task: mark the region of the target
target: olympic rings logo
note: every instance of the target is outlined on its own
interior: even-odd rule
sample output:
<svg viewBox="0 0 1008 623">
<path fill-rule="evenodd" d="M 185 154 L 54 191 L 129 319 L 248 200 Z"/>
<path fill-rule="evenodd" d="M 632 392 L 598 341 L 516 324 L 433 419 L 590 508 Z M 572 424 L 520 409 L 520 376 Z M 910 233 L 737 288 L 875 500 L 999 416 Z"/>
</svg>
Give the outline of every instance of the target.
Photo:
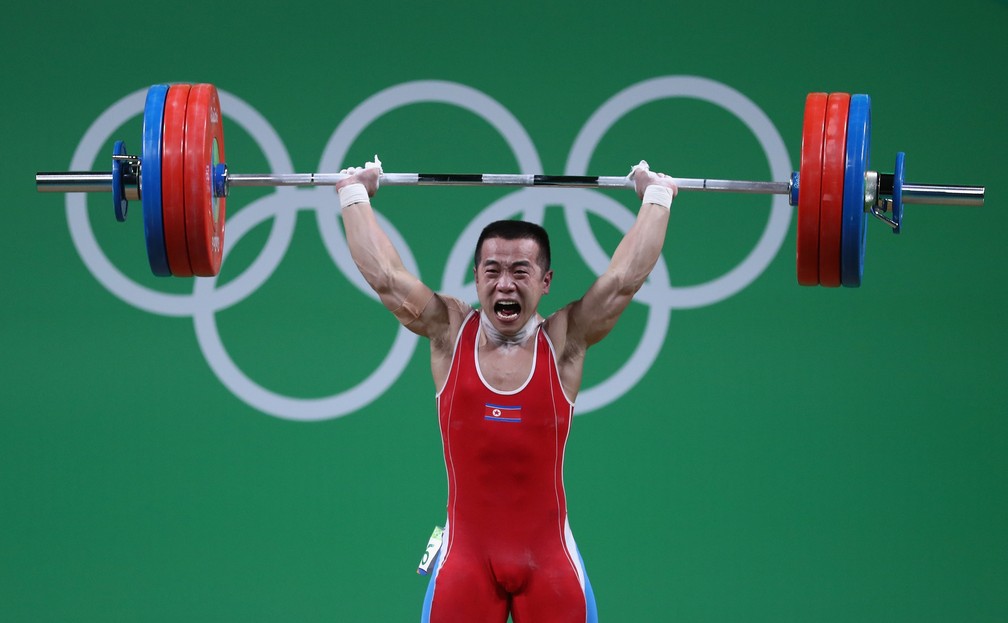
<svg viewBox="0 0 1008 623">
<path fill-rule="evenodd" d="M 165 316 L 191 316 L 202 353 L 219 380 L 238 398 L 263 413 L 290 420 L 313 421 L 335 418 L 360 410 L 386 392 L 402 374 L 418 342 L 417 336 L 400 326 L 390 350 L 375 370 L 356 386 L 329 396 L 311 399 L 282 395 L 255 382 L 239 368 L 223 345 L 215 314 L 243 301 L 268 280 L 282 260 L 293 237 L 297 210 L 313 208 L 324 246 L 337 267 L 362 294 L 378 301 L 353 264 L 339 222 L 337 197 L 330 187 L 279 187 L 228 217 L 226 252 L 259 223 L 272 218 L 272 227 L 260 255 L 241 273 L 222 285 L 216 277 L 194 279 L 192 294 L 171 294 L 150 289 L 126 277 L 101 250 L 88 219 L 86 196 L 72 193 L 66 195 L 66 211 L 71 237 L 82 260 L 98 281 L 115 296 L 138 309 Z M 578 414 L 586 414 L 616 401 L 646 375 L 664 344 L 673 310 L 706 306 L 733 296 L 754 281 L 772 262 L 788 233 L 792 209 L 783 195 L 774 195 L 768 221 L 755 247 L 735 268 L 706 283 L 685 287 L 673 287 L 663 258 L 634 300 L 650 306 L 641 340 L 626 362 L 606 380 L 580 391 L 577 401 Z M 474 303 L 477 298 L 471 279 L 471 254 L 481 228 L 493 220 L 516 216 L 542 224 L 547 205 L 562 205 L 572 243 L 595 275 L 603 273 L 610 259 L 589 226 L 588 214 L 592 212 L 626 233 L 636 217 L 626 206 L 595 190 L 523 188 L 514 190 L 479 212 L 463 231 L 451 249 L 438 290 Z M 660 99 L 689 98 L 717 105 L 738 117 L 761 143 L 774 179 L 789 179 L 792 166 L 780 133 L 764 112 L 741 93 L 721 83 L 697 76 L 664 76 L 637 83 L 612 96 L 589 118 L 570 149 L 564 175 L 587 175 L 590 158 L 603 136 L 620 118 L 636 108 Z M 499 132 L 515 155 L 521 173 L 544 173 L 535 146 L 523 126 L 506 108 L 486 94 L 462 84 L 440 81 L 412 81 L 392 86 L 364 100 L 343 119 L 327 143 L 317 171 L 341 170 L 347 151 L 362 131 L 378 118 L 398 108 L 420 103 L 446 104 L 473 112 Z M 263 151 L 272 173 L 294 173 L 292 162 L 279 136 L 259 111 L 230 93 L 220 92 L 222 109 L 252 137 Z M 146 89 L 120 99 L 97 118 L 83 136 L 70 162 L 73 170 L 88 170 L 112 135 L 126 120 L 143 112 Z M 406 240 L 390 221 L 379 215 L 380 221 L 399 250 L 406 266 L 419 276 L 418 266 Z"/>
</svg>

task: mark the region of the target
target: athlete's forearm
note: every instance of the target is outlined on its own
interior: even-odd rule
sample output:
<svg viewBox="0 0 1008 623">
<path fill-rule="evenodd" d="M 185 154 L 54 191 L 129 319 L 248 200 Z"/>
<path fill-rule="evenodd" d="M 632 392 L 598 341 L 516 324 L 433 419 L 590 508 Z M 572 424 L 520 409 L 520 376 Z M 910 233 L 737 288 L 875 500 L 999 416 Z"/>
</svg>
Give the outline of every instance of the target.
<svg viewBox="0 0 1008 623">
<path fill-rule="evenodd" d="M 396 276 L 406 270 L 400 256 L 388 236 L 380 226 L 369 202 L 358 202 L 344 208 L 342 212 L 343 223 L 351 256 L 366 281 L 380 295 L 393 295 Z"/>
<path fill-rule="evenodd" d="M 666 235 L 670 211 L 668 207 L 648 202 L 643 202 L 634 224 L 617 246 L 607 271 L 609 277 L 615 280 L 615 287 L 623 294 L 636 292 L 643 284 L 659 259 Z"/>
</svg>

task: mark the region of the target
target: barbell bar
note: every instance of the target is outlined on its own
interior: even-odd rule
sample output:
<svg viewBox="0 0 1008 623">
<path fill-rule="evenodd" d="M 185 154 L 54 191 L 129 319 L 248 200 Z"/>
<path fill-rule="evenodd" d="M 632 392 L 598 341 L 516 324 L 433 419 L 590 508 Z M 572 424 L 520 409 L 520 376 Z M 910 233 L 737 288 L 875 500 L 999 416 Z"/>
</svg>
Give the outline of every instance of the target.
<svg viewBox="0 0 1008 623">
<path fill-rule="evenodd" d="M 332 186 L 347 177 L 338 173 L 239 174 L 228 171 L 225 157 L 222 114 L 216 89 L 212 84 L 157 84 L 148 89 L 143 118 L 143 139 L 140 155 L 128 155 L 122 141 L 114 142 L 111 172 L 36 172 L 36 189 L 41 192 L 112 192 L 116 220 L 125 221 L 130 200 L 141 200 L 149 264 L 157 276 L 217 276 L 223 252 L 226 200 L 231 187 Z M 870 99 L 864 94 L 809 93 L 805 103 L 800 167 L 784 182 L 749 181 L 702 178 L 671 178 L 681 190 L 736 193 L 788 195 L 789 204 L 798 207 L 796 270 L 799 284 L 856 287 L 861 284 L 868 215 L 883 221 L 897 234 L 901 231 L 904 204 L 983 206 L 985 186 L 914 184 L 904 182 L 905 154 L 898 153 L 893 174 L 868 170 L 871 134 Z M 501 187 L 634 188 L 628 176 L 580 176 L 531 174 L 383 173 L 379 179 L 382 186 L 497 186 Z"/>
<path fill-rule="evenodd" d="M 384 173 L 379 177 L 381 186 L 489 186 L 597 188 L 633 188 L 634 184 L 625 176 L 581 176 L 526 174 L 446 174 L 424 173 Z M 903 183 L 903 204 L 984 206 L 985 186 L 917 184 Z M 115 174 L 98 172 L 38 172 L 35 177 L 38 192 L 63 193 L 77 192 L 86 193 L 111 192 Z M 702 178 L 678 178 L 669 176 L 681 190 L 735 193 L 789 195 L 798 190 L 794 181 L 780 182 L 729 180 Z M 245 174 L 225 173 L 223 177 L 228 187 L 332 186 L 345 179 L 347 175 L 335 173 Z M 125 171 L 122 175 L 126 188 L 123 199 L 138 200 L 140 195 L 135 176 Z M 876 182 L 878 195 L 892 195 L 895 174 L 878 174 Z M 140 159 L 136 156 L 113 156 L 114 160 L 121 160 L 139 167 Z"/>
</svg>

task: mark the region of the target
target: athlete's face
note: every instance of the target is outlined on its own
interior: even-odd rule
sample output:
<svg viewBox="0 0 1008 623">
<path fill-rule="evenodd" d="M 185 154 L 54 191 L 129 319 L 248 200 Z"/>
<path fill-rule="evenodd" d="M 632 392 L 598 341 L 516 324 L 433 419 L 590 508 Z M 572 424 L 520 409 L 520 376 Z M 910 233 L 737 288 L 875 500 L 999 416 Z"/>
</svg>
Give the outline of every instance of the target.
<svg viewBox="0 0 1008 623">
<path fill-rule="evenodd" d="M 474 269 L 474 273 L 478 296 L 482 308 L 496 328 L 504 335 L 513 335 L 523 328 L 526 322 L 537 313 L 537 307 L 542 296 L 548 293 L 552 275 L 552 270 L 544 271 L 538 262 L 540 246 L 532 239 L 507 240 L 500 238 L 488 238 L 483 241 L 479 264 Z"/>
</svg>

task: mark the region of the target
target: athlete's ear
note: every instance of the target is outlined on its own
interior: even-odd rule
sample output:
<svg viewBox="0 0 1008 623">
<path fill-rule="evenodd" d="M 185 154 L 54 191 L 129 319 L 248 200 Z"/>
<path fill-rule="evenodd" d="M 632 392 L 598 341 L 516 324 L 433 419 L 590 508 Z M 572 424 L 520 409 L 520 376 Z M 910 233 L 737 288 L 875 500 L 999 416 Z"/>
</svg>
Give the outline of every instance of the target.
<svg viewBox="0 0 1008 623">
<path fill-rule="evenodd" d="M 553 272 L 552 270 L 548 270 L 545 274 L 543 278 L 543 285 L 544 283 L 543 292 L 544 295 L 549 293 L 549 287 L 551 283 Z"/>
</svg>

